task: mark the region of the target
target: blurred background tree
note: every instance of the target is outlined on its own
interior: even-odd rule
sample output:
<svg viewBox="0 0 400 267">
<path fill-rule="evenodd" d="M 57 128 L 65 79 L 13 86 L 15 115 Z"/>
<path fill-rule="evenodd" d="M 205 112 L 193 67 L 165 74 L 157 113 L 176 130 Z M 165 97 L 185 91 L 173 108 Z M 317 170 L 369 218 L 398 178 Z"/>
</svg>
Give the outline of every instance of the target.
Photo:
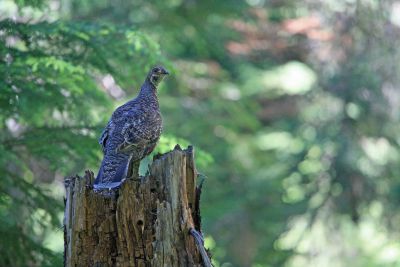
<svg viewBox="0 0 400 267">
<path fill-rule="evenodd" d="M 318 0 L 296 1 L 284 0 L 210 1 L 113 1 L 109 0 L 7 1 L 0 6 L 0 46 L 3 63 L 0 67 L 2 75 L 0 101 L 2 127 L 0 168 L 3 174 L 0 184 L 1 265 L 28 266 L 51 265 L 61 260 L 62 233 L 56 229 L 61 225 L 62 177 L 89 168 L 96 169 L 100 161 L 100 152 L 96 139 L 113 108 L 135 95 L 148 67 L 156 62 L 166 63 L 173 73 L 159 93 L 165 122 L 164 135 L 158 150 L 163 152 L 176 142 L 193 144 L 201 150 L 197 166 L 207 177 L 202 203 L 203 220 L 207 246 L 211 248 L 215 266 L 398 266 L 400 256 L 398 203 L 400 199 L 399 160 L 399 116 L 400 112 L 399 69 L 400 1 L 326 1 Z"/>
</svg>

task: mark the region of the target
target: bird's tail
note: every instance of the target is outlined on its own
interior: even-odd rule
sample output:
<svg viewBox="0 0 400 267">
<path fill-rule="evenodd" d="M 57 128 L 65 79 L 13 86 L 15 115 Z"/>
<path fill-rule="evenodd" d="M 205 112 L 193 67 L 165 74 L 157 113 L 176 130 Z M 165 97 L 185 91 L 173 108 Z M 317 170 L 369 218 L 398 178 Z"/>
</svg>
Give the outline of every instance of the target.
<svg viewBox="0 0 400 267">
<path fill-rule="evenodd" d="M 105 158 L 104 158 L 99 169 L 98 174 L 94 182 L 94 187 L 99 189 L 104 188 L 111 188 L 118 187 L 123 179 L 126 178 L 127 170 L 128 166 L 129 158 L 125 158 L 117 162 L 107 162 Z"/>
</svg>

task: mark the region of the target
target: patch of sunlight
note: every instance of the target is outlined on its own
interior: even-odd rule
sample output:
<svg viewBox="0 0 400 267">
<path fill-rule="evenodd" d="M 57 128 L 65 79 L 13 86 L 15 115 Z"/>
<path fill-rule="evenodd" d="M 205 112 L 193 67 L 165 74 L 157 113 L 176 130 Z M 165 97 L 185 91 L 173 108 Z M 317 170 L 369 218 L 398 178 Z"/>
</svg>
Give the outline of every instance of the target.
<svg viewBox="0 0 400 267">
<path fill-rule="evenodd" d="M 55 252 L 62 252 L 64 249 L 64 235 L 63 230 L 62 228 L 49 232 L 51 233 L 47 234 L 43 242 L 43 246 Z"/>
<path fill-rule="evenodd" d="M 382 203 L 377 201 L 373 201 L 370 205 L 369 210 L 369 212 L 372 217 L 376 219 L 379 219 L 383 213 L 384 208 L 383 207 Z"/>
<path fill-rule="evenodd" d="M 230 263 L 222 263 L 222 264 L 215 259 L 218 258 L 222 258 L 226 255 L 226 251 L 222 248 L 217 246 L 217 245 L 213 237 L 208 235 L 204 239 L 204 244 L 205 248 L 211 250 L 213 257 L 211 258 L 212 264 L 215 267 L 220 267 L 231 266 Z"/>
<path fill-rule="evenodd" d="M 252 151 L 250 146 L 250 142 L 248 142 L 242 139 L 241 142 L 237 142 L 237 143 L 232 150 L 233 152 L 232 158 L 239 160 L 243 166 L 251 170 L 254 166 L 254 159 L 252 155 Z"/>
<path fill-rule="evenodd" d="M 287 189 L 288 188 L 293 185 L 298 185 L 301 181 L 301 175 L 297 172 L 292 172 L 289 177 L 283 179 L 282 184 L 283 188 Z"/>
<path fill-rule="evenodd" d="M 272 132 L 266 133 L 259 135 L 256 139 L 257 144 L 261 150 L 284 150 L 287 152 L 295 154 L 300 152 L 303 150 L 304 146 L 303 142 L 299 139 L 294 137 L 288 132 L 281 131 L 283 132 Z"/>
<path fill-rule="evenodd" d="M 380 227 L 379 218 L 374 219 L 370 218 L 363 221 L 360 225 L 360 238 L 363 245 L 363 249 L 365 254 L 373 256 L 374 260 L 381 265 L 386 265 L 397 263 L 400 256 L 400 244 L 397 239 L 391 238 L 391 234 L 387 230 Z M 376 202 L 374 205 L 376 206 Z"/>
<path fill-rule="evenodd" d="M 297 245 L 299 241 L 302 237 L 304 233 L 307 229 L 308 224 L 307 219 L 305 216 L 298 216 L 290 220 L 289 225 L 289 230 L 282 234 L 277 240 L 274 245 L 278 248 L 276 249 L 289 250 L 294 249 Z"/>
<path fill-rule="evenodd" d="M 298 167 L 300 172 L 305 175 L 318 173 L 326 169 L 320 160 L 305 160 L 300 163 L 299 163 Z"/>
<path fill-rule="evenodd" d="M 299 62 L 292 61 L 287 63 L 272 70 L 264 72 L 262 79 L 262 83 L 266 88 L 271 89 L 275 88 L 282 91 L 282 93 L 287 94 L 293 95 L 298 94 L 303 94 L 311 89 L 316 82 L 317 81 L 317 77 L 314 71 L 304 64 Z"/>
<path fill-rule="evenodd" d="M 0 6 L 0 15 L 3 17 L 11 18 L 15 18 L 17 16 L 18 12 L 18 7 L 14 1 L 8 0 L 4 0 Z"/>
<path fill-rule="evenodd" d="M 267 133 L 259 136 L 258 140 L 259 146 L 262 150 L 280 150 L 285 149 L 290 145 L 292 138 L 291 134 L 287 132 L 270 132 L 272 133 Z"/>
<path fill-rule="evenodd" d="M 320 178 L 319 185 L 319 191 L 312 196 L 309 201 L 309 206 L 311 209 L 319 207 L 325 200 L 328 196 L 329 193 L 330 195 L 330 183 L 329 179 L 324 179 Z"/>
<path fill-rule="evenodd" d="M 364 246 L 364 250 L 369 253 L 373 253 L 377 250 L 386 242 L 386 238 L 384 233 L 382 232 L 377 231 L 376 226 L 371 220 L 368 220 L 361 222 L 359 226 L 359 235 L 360 239 L 368 243 Z"/>
<path fill-rule="evenodd" d="M 346 109 L 346 113 L 349 117 L 353 119 L 357 119 L 359 116 L 361 112 L 361 110 L 360 106 L 354 103 L 348 103 L 345 108 Z"/>
<path fill-rule="evenodd" d="M 309 202 L 309 207 L 312 208 L 316 208 L 320 206 L 323 202 L 325 198 L 325 195 L 324 194 L 316 193 L 316 194 L 312 196 Z"/>
<path fill-rule="evenodd" d="M 241 96 L 241 93 L 239 89 L 236 85 L 228 83 L 221 87 L 221 89 L 220 93 L 223 98 L 234 101 L 240 100 Z"/>
<path fill-rule="evenodd" d="M 216 247 L 216 243 L 214 239 L 213 240 L 212 236 L 206 236 L 204 240 L 204 244 L 205 248 L 213 250 L 211 249 L 214 249 Z"/>
<path fill-rule="evenodd" d="M 309 266 L 308 262 L 304 256 L 299 255 L 295 255 L 289 259 L 285 265 L 286 266 L 297 266 L 295 267 Z"/>
<path fill-rule="evenodd" d="M 64 234 L 62 228 L 55 228 L 51 227 L 50 216 L 45 210 L 41 209 L 36 209 L 32 215 L 33 223 L 33 228 L 34 236 L 44 236 L 43 242 L 43 246 L 55 252 L 62 252 L 64 249 Z M 63 211 L 58 214 L 59 221 L 62 221 L 63 215 Z"/>
<path fill-rule="evenodd" d="M 392 8 L 391 12 L 390 17 L 391 22 L 397 26 L 400 27 L 400 1 L 397 1 L 392 4 Z"/>
<path fill-rule="evenodd" d="M 296 154 L 299 153 L 304 150 L 304 143 L 301 139 L 297 138 L 293 139 L 292 140 L 292 141 L 288 151 L 292 153 L 292 154 Z"/>
<path fill-rule="evenodd" d="M 361 146 L 368 157 L 370 159 L 375 163 L 379 165 L 383 165 L 387 164 L 390 159 L 392 159 L 397 156 L 395 151 L 391 146 L 387 139 L 383 138 L 384 137 L 376 138 L 371 138 L 363 137 L 361 140 Z"/>
<path fill-rule="evenodd" d="M 208 71 L 208 67 L 207 64 L 206 64 L 202 62 L 197 62 L 195 63 L 194 64 L 194 70 L 196 74 L 201 75 L 206 75 Z"/>
<path fill-rule="evenodd" d="M 46 184 L 44 184 L 40 185 L 40 188 L 46 192 L 46 195 L 50 196 L 55 199 L 61 201 L 65 195 L 65 186 L 63 180 L 64 182 L 64 175 L 58 172 L 57 171 L 55 175 L 55 179 L 52 183 Z"/>
<path fill-rule="evenodd" d="M 328 241 L 324 234 L 325 229 L 324 224 L 320 221 L 315 221 L 313 225 L 311 231 L 310 230 L 308 234 L 317 236 L 319 244 L 321 245 L 317 246 L 316 245 L 312 239 L 304 238 L 300 239 L 298 243 L 297 248 L 296 250 L 300 253 L 305 254 L 309 252 L 314 250 L 316 252 L 314 253 L 319 253 L 323 246 L 325 248 Z M 319 266 L 328 266 L 324 264 L 322 265 Z"/>
<path fill-rule="evenodd" d="M 304 187 L 299 185 L 292 185 L 287 188 L 286 191 L 282 197 L 282 201 L 285 203 L 295 203 L 304 200 L 306 192 L 305 191 Z"/>
<path fill-rule="evenodd" d="M 364 174 L 370 176 L 378 176 L 380 172 L 379 168 L 377 168 L 371 164 L 371 160 L 366 157 L 362 156 L 364 157 L 360 157 L 357 161 L 357 166 L 361 171 Z"/>
<path fill-rule="evenodd" d="M 300 201 L 304 199 L 306 194 L 305 189 L 303 185 L 301 185 L 301 176 L 299 173 L 295 172 L 290 175 L 290 176 L 286 178 L 282 181 L 282 185 L 285 190 L 285 192 L 282 197 L 282 201 L 285 203 L 295 203 Z"/>
<path fill-rule="evenodd" d="M 382 249 L 379 254 L 378 252 L 377 259 L 378 261 L 383 264 L 391 264 L 398 263 L 398 260 L 400 256 L 400 244 L 396 243 L 392 244 L 389 244 L 382 248 Z"/>
<path fill-rule="evenodd" d="M 28 17 L 30 21 L 35 21 L 40 19 L 44 19 L 51 21 L 55 20 L 58 16 L 57 12 L 53 9 L 51 5 L 47 5 L 46 12 L 37 8 L 27 5 L 19 8 L 15 1 L 9 0 L 2 0 L 0 6 L 0 17 L 5 18 L 9 18 L 13 20 L 17 19 L 21 17 L 27 19 Z M 30 1 L 25 1 L 28 2 Z"/>
<path fill-rule="evenodd" d="M 163 154 L 168 152 L 173 149 L 178 144 L 182 149 L 186 149 L 190 145 L 189 141 L 184 139 L 169 135 L 162 135 L 159 140 L 158 144 L 154 150 L 150 155 L 146 157 L 140 162 L 139 171 L 139 175 L 145 175 L 149 170 L 149 166 L 152 162 L 153 156 L 159 153 Z M 194 146 L 195 156 L 195 160 L 196 164 L 199 169 L 206 169 L 206 167 L 214 162 L 212 155 L 205 151 L 199 148 Z"/>
<path fill-rule="evenodd" d="M 321 157 L 322 153 L 322 151 L 320 147 L 316 145 L 315 145 L 311 147 L 308 152 L 307 156 L 312 159 L 317 159 Z"/>
<path fill-rule="evenodd" d="M 296 217 L 289 222 L 287 231 L 281 235 L 274 245 L 279 250 L 294 250 L 293 256 L 286 262 L 285 266 L 289 267 L 314 266 L 324 266 L 331 267 L 338 266 L 342 267 L 347 266 L 398 266 L 398 260 L 400 257 L 400 243 L 395 235 L 382 225 L 381 216 L 384 208 L 381 202 L 373 202 L 370 206 L 370 212 L 361 215 L 359 224 L 354 224 L 349 216 L 332 216 L 330 208 L 322 209 L 315 218 L 313 224 L 307 224 L 311 217 L 303 216 Z"/>
<path fill-rule="evenodd" d="M 182 149 L 186 149 L 190 144 L 190 141 L 184 139 L 169 135 L 162 135 L 156 148 L 154 153 L 165 153 L 172 149 L 178 144 L 180 145 Z M 195 160 L 199 167 L 204 168 L 215 161 L 211 154 L 207 152 L 196 146 L 194 146 L 195 156 Z"/>
<path fill-rule="evenodd" d="M 38 236 L 42 235 L 45 230 L 46 229 L 42 226 L 45 225 L 50 225 L 50 217 L 46 210 L 39 208 L 38 208 L 31 214 L 32 222 L 32 229 L 34 233 L 34 235 Z"/>
</svg>

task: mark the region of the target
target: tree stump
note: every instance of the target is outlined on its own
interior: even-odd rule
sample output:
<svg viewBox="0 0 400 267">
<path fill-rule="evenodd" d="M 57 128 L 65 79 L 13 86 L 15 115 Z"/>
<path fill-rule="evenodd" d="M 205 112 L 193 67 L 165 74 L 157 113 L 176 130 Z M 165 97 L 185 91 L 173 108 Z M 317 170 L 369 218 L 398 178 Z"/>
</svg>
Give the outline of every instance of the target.
<svg viewBox="0 0 400 267">
<path fill-rule="evenodd" d="M 64 242 L 65 251 L 64 256 L 64 265 L 68 267 L 73 266 L 157 266 L 211 266 L 210 260 L 201 243 L 200 226 L 199 198 L 201 189 L 195 186 L 197 177 L 192 147 L 182 151 L 178 145 L 174 150 L 163 155 L 155 157 L 147 175 L 124 181 L 119 189 L 97 191 L 93 189 L 94 174 L 87 170 L 84 178 L 79 176 L 68 178 L 65 182 L 66 190 Z"/>
</svg>

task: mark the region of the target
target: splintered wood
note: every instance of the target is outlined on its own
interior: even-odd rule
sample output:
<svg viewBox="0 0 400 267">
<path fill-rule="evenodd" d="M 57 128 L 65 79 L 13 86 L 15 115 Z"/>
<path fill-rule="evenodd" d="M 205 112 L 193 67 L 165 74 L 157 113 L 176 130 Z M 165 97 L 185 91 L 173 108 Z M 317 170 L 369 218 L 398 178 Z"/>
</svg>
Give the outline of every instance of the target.
<svg viewBox="0 0 400 267">
<path fill-rule="evenodd" d="M 150 167 L 149 174 L 141 179 L 126 180 L 119 189 L 108 191 L 94 192 L 93 187 L 94 176 L 92 172 L 87 172 L 84 178 L 78 176 L 66 179 L 65 236 L 65 266 L 136 266 L 142 267 L 153 266 L 166 266 L 170 267 L 179 266 L 203 266 L 202 259 L 193 238 L 189 233 L 190 229 L 200 230 L 200 219 L 198 201 L 199 195 L 196 196 L 196 180 L 197 176 L 191 147 L 185 150 L 176 147 L 173 151 L 158 157 Z"/>
</svg>

